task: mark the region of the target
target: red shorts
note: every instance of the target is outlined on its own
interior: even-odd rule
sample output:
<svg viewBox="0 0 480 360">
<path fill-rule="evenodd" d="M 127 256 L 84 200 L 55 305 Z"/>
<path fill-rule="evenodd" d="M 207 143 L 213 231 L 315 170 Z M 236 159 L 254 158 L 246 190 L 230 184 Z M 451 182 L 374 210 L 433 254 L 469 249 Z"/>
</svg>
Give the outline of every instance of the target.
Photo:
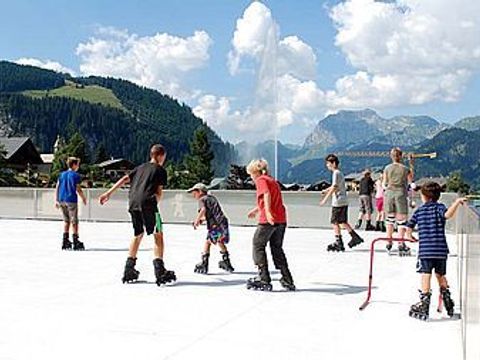
<svg viewBox="0 0 480 360">
<path fill-rule="evenodd" d="M 378 198 L 374 199 L 376 200 L 376 209 L 378 212 L 382 212 L 384 209 L 384 198 L 382 197 L 383 198 Z"/>
</svg>

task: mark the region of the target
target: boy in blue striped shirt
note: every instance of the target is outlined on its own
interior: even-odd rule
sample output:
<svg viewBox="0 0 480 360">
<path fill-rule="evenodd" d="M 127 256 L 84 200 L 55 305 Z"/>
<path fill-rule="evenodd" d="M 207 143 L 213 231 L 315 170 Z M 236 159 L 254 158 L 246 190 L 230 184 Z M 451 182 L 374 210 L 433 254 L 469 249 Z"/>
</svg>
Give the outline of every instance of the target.
<svg viewBox="0 0 480 360">
<path fill-rule="evenodd" d="M 421 188 L 421 196 L 423 203 L 414 213 L 407 224 L 407 238 L 412 238 L 412 231 L 417 225 L 419 234 L 419 247 L 417 267 L 417 272 L 421 274 L 421 285 L 420 302 L 411 306 L 410 315 L 411 316 L 424 320 L 428 319 L 431 294 L 431 281 L 432 271 L 435 270 L 435 274 L 438 281 L 445 308 L 449 316 L 453 316 L 454 303 L 451 297 L 446 276 L 447 260 L 449 251 L 446 239 L 445 229 L 446 221 L 454 216 L 459 206 L 467 200 L 463 198 L 459 198 L 448 208 L 443 204 L 438 202 L 441 194 L 441 187 L 438 183 L 432 182 L 427 182 Z"/>
</svg>

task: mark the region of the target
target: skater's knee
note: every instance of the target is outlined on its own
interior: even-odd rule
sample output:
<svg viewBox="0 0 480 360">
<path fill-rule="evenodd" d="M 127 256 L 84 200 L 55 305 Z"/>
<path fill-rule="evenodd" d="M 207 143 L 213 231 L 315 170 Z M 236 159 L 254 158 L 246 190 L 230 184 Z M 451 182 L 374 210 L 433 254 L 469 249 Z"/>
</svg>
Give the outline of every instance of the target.
<svg viewBox="0 0 480 360">
<path fill-rule="evenodd" d="M 407 227 L 407 220 L 405 218 L 402 220 L 397 220 L 397 225 L 399 229 L 406 229 Z"/>
<path fill-rule="evenodd" d="M 385 221 L 387 225 L 394 226 L 396 221 L 395 215 L 390 214 L 388 215 L 387 216 Z"/>
</svg>

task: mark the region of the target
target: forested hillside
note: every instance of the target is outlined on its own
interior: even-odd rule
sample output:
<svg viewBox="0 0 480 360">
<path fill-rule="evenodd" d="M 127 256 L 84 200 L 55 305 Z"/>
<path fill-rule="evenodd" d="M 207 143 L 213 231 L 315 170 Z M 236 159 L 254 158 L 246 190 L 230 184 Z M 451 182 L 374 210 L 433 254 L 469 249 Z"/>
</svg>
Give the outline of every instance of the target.
<svg viewBox="0 0 480 360">
<path fill-rule="evenodd" d="M 22 66 L 6 62 L 0 62 L 0 136 L 30 136 L 42 152 L 52 152 L 53 145 L 58 135 L 69 139 L 77 130 L 86 139 L 90 153 L 94 153 L 102 145 L 110 156 L 123 157 L 138 163 L 146 159 L 149 146 L 153 143 L 162 143 L 167 147 L 169 158 L 179 163 L 189 150 L 189 145 L 196 129 L 205 127 L 215 155 L 213 165 L 217 175 L 225 174 L 231 162 L 235 160 L 235 152 L 232 145 L 224 142 L 198 118 L 194 115 L 189 107 L 154 90 L 144 88 L 123 80 L 95 77 L 75 79 L 62 74 L 29 66 Z M 108 92 L 112 94 L 111 98 L 118 99 L 120 106 L 111 106 L 103 101 L 96 101 L 92 94 L 93 86 L 99 94 Z M 69 85 L 78 84 L 74 91 L 74 96 L 70 96 L 73 90 L 66 91 L 63 87 L 68 79 Z M 46 93 L 30 90 L 51 90 Z"/>
</svg>

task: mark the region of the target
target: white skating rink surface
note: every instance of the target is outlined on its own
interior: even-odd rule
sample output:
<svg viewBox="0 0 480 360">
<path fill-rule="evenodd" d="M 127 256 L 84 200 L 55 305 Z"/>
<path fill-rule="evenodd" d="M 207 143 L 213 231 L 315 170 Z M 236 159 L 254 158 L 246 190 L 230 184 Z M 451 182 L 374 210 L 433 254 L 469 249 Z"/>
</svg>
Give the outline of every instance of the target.
<svg viewBox="0 0 480 360">
<path fill-rule="evenodd" d="M 367 243 L 344 253 L 329 253 L 324 250 L 333 237 L 331 231 L 306 229 L 287 229 L 285 250 L 299 291 L 286 293 L 278 283 L 279 274 L 274 272 L 273 292 L 256 292 L 245 289 L 245 280 L 255 274 L 251 258 L 251 240 L 254 228 L 231 228 L 230 252 L 236 273 L 227 274 L 217 268 L 219 257 L 217 249 L 212 250 L 209 275 L 193 274 L 193 268 L 199 258 L 206 229 L 195 231 L 188 226 L 170 225 L 165 226 L 166 251 L 165 260 L 167 268 L 176 271 L 178 279 L 176 284 L 159 287 L 155 286 L 152 264 L 152 238 L 145 238 L 137 265 L 141 282 L 134 284 L 121 284 L 121 278 L 132 228 L 126 223 L 81 223 L 81 235 L 88 252 L 64 252 L 60 251 L 61 222 L 0 220 L 0 359 L 129 359 L 346 359 L 461 359 L 461 322 L 436 313 L 438 291 L 435 285 L 430 322 L 422 322 L 408 316 L 409 305 L 418 300 L 419 277 L 415 272 L 415 257 L 405 258 L 386 255 L 383 243 L 376 255 L 372 303 L 362 312 L 357 309 L 366 298 L 370 241 L 379 234 L 367 233 Z M 458 300 L 456 278 L 456 257 L 451 256 L 448 269 L 453 295 Z M 450 243 L 452 254 L 456 254 L 454 239 Z"/>
</svg>

